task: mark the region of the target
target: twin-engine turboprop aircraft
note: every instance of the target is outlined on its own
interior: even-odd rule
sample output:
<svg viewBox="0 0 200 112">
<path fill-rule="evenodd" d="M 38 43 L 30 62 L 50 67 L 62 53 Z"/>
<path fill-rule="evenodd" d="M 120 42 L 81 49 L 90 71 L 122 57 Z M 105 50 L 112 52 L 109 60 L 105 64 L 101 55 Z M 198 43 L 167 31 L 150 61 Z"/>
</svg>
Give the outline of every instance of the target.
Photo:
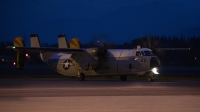
<svg viewBox="0 0 200 112">
<path fill-rule="evenodd" d="M 31 43 L 31 47 L 24 47 L 24 43 L 22 38 L 18 37 L 14 39 L 14 47 L 9 46 L 6 48 L 12 48 L 15 50 L 16 54 L 15 58 L 16 62 L 16 68 L 21 70 L 24 66 L 25 54 L 26 51 L 39 51 L 42 61 L 46 63 L 49 67 L 61 74 L 68 76 L 76 76 L 81 81 L 85 80 L 85 76 L 120 76 L 121 81 L 126 81 L 128 75 L 148 75 L 148 81 L 155 81 L 155 75 L 158 74 L 157 69 L 160 65 L 160 61 L 158 57 L 152 53 L 152 50 L 148 48 L 142 48 L 139 46 L 137 46 L 137 49 L 129 49 L 125 50 L 121 49 L 116 49 L 94 48 L 80 48 L 80 43 L 77 37 L 70 40 L 70 46 L 68 43 L 64 34 L 58 35 L 58 48 L 40 47 L 40 42 L 37 34 L 31 34 L 30 37 Z"/>
</svg>

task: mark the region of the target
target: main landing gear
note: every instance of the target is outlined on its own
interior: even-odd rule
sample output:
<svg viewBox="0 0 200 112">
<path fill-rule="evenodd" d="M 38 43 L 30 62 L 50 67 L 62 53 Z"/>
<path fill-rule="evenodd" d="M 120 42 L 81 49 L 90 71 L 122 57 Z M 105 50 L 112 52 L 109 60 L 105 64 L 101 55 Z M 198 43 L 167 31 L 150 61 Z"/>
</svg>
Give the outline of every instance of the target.
<svg viewBox="0 0 200 112">
<path fill-rule="evenodd" d="M 155 77 L 153 72 L 150 72 L 147 74 L 148 78 L 149 83 L 150 82 L 154 82 L 155 81 Z"/>
<path fill-rule="evenodd" d="M 80 81 L 84 81 L 85 79 L 85 74 L 80 71 L 81 70 L 78 70 L 77 75 L 78 80 Z"/>
<path fill-rule="evenodd" d="M 120 76 L 121 81 L 126 81 L 127 80 L 127 76 L 125 75 L 121 75 L 123 76 Z"/>
</svg>

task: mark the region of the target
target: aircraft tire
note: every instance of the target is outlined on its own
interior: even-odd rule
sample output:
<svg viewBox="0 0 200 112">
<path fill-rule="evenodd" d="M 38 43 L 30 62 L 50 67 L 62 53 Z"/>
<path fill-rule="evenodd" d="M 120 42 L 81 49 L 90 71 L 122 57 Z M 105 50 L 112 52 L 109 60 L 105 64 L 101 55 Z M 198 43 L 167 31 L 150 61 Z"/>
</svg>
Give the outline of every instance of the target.
<svg viewBox="0 0 200 112">
<path fill-rule="evenodd" d="M 127 76 L 125 75 L 121 76 L 120 77 L 121 81 L 126 81 L 127 80 Z"/>
<path fill-rule="evenodd" d="M 148 81 L 150 82 L 154 82 L 154 79 L 152 77 L 148 77 Z"/>
<path fill-rule="evenodd" d="M 80 73 L 79 77 L 78 75 L 78 80 L 80 81 L 84 81 L 85 79 L 85 74 L 84 73 Z"/>
</svg>

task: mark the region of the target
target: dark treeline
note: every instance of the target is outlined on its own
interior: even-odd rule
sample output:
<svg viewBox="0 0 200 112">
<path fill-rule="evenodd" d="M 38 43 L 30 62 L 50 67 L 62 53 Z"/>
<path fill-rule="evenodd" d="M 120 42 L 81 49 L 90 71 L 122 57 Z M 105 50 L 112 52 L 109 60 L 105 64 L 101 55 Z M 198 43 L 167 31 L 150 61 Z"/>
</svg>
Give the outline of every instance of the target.
<svg viewBox="0 0 200 112">
<path fill-rule="evenodd" d="M 161 65 L 168 66 L 200 66 L 199 60 L 200 56 L 200 37 L 195 37 L 195 36 L 187 38 L 186 38 L 183 36 L 179 37 L 173 36 L 166 37 L 168 36 L 147 36 L 145 37 L 137 38 L 132 40 L 129 42 L 124 42 L 123 44 L 107 43 L 99 43 L 92 41 L 86 44 L 84 44 L 80 45 L 84 48 L 97 47 L 104 47 L 110 49 L 129 49 L 136 48 L 138 44 L 139 45 L 142 47 L 144 47 L 151 48 L 155 54 L 156 55 L 160 58 L 161 62 Z M 0 45 L 0 51 L 1 49 L 0 55 L 13 55 L 13 51 L 11 50 L 6 50 L 5 47 L 7 46 L 11 46 L 14 44 L 11 42 L 1 42 Z M 190 48 L 190 50 L 188 51 L 155 51 L 154 48 Z M 44 43 L 41 45 L 44 47 L 57 47 L 58 45 L 57 43 L 55 44 L 56 43 L 52 44 Z"/>
</svg>

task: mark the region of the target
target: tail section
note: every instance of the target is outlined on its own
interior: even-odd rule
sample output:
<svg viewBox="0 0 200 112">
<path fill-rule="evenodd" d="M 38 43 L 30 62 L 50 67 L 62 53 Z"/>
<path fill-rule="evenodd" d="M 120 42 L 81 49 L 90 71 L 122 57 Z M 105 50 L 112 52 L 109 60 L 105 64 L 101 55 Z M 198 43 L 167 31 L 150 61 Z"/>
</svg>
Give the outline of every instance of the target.
<svg viewBox="0 0 200 112">
<path fill-rule="evenodd" d="M 70 48 L 80 48 L 80 42 L 78 38 L 72 38 L 70 41 Z"/>
<path fill-rule="evenodd" d="M 15 38 L 13 42 L 14 42 L 14 46 L 17 47 L 24 47 L 25 46 L 24 41 L 22 37 L 19 37 Z"/>
<path fill-rule="evenodd" d="M 59 35 L 58 36 L 58 47 L 61 48 L 69 48 L 69 45 L 66 39 L 66 38 L 65 34 L 61 34 Z"/>
<path fill-rule="evenodd" d="M 32 34 L 30 35 L 31 47 L 40 47 L 40 42 L 37 34 Z"/>
<path fill-rule="evenodd" d="M 24 50 L 17 50 L 15 49 L 14 53 L 15 51 L 15 63 L 16 69 L 24 69 L 25 57 L 26 51 Z M 17 47 L 24 47 L 25 46 L 24 41 L 22 37 L 18 37 L 14 39 L 14 46 Z"/>
</svg>

